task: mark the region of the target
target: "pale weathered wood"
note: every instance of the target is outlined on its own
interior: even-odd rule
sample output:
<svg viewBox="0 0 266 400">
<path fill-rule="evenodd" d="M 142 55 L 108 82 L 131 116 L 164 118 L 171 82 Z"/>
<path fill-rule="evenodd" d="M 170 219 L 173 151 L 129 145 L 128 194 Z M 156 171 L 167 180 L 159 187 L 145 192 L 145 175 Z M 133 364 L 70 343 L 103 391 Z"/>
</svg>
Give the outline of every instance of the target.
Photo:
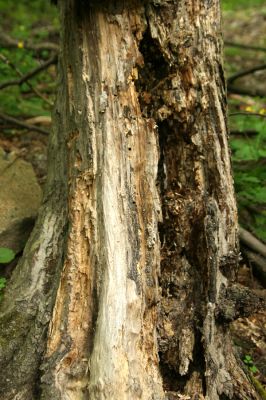
<svg viewBox="0 0 266 400">
<path fill-rule="evenodd" d="M 13 347 L 21 356 L 11 359 L 11 348 L 5 348 L 1 363 L 2 370 L 6 370 L 8 379 L 13 375 L 17 383 L 11 384 L 1 373 L 0 392 L 3 399 L 82 400 L 168 400 L 188 396 L 192 399 L 224 400 L 229 399 L 258 399 L 257 394 L 234 356 L 225 315 L 218 306 L 236 272 L 238 256 L 237 217 L 227 139 L 225 90 L 221 57 L 220 17 L 219 2 L 185 1 L 89 1 L 61 0 L 59 4 L 62 26 L 61 83 L 55 110 L 55 131 L 51 139 L 50 170 L 45 203 L 24 258 L 17 270 L 3 304 L 1 320 L 5 347 L 12 334 L 5 326 L 13 316 L 16 335 Z M 22 290 L 18 287 L 20 270 L 24 277 Z M 26 348 L 21 345 L 27 335 Z M 11 304 L 12 293 L 17 301 Z M 21 319 L 15 316 L 22 310 Z"/>
</svg>

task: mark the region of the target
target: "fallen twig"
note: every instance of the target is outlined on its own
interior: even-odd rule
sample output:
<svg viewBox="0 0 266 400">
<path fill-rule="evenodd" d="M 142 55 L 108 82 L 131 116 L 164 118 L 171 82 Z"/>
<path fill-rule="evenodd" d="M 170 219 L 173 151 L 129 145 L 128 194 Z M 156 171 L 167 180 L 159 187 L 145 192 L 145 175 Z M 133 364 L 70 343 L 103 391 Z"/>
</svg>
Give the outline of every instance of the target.
<svg viewBox="0 0 266 400">
<path fill-rule="evenodd" d="M 230 93 L 242 95 L 253 97 L 266 97 L 266 92 L 256 89 L 244 89 L 239 87 L 233 86 L 235 85 L 228 84 L 227 89 L 228 93 Z"/>
<path fill-rule="evenodd" d="M 245 115 L 246 116 L 254 116 L 259 117 L 266 118 L 266 115 L 258 113 L 250 112 L 232 112 L 234 113 L 230 113 L 229 116 Z"/>
<path fill-rule="evenodd" d="M 49 131 L 46 130 L 42 128 L 24 122 L 0 112 L 0 119 L 11 123 L 15 125 L 31 131 L 34 131 L 39 132 L 46 135 L 49 135 Z"/>
<path fill-rule="evenodd" d="M 51 126 L 52 120 L 51 121 L 51 116 L 35 116 L 37 117 L 33 117 L 26 120 L 25 122 L 28 124 L 48 126 Z"/>
<path fill-rule="evenodd" d="M 239 236 L 241 241 L 251 249 L 258 253 L 264 257 L 266 257 L 266 245 L 259 240 L 248 231 L 241 227 L 239 229 Z"/>
<path fill-rule="evenodd" d="M 266 64 L 262 64 L 239 72 L 233 75 L 227 79 L 228 84 L 231 84 L 236 80 L 242 77 L 253 73 L 259 71 L 266 69 Z"/>
<path fill-rule="evenodd" d="M 246 45 L 229 41 L 225 41 L 224 44 L 229 47 L 234 47 L 241 48 L 245 50 L 250 50 L 266 52 L 266 48 L 258 46 Z"/>
<path fill-rule="evenodd" d="M 0 55 L 0 59 L 3 61 L 13 69 L 14 69 L 17 74 L 18 75 L 22 78 L 24 77 L 20 70 L 16 67 L 16 65 L 11 62 L 8 58 L 1 54 Z M 50 106 L 52 106 L 52 103 L 47 99 L 27 80 L 25 80 L 25 82 L 33 92 Z M 5 85 L 4 87 L 6 87 Z M 2 88 L 3 90 L 3 87 Z"/>
<path fill-rule="evenodd" d="M 23 41 L 11 38 L 10 36 L 3 32 L 0 32 L 0 43 L 2 47 L 11 48 L 17 48 L 22 47 L 29 50 L 34 50 L 38 51 L 43 50 L 49 50 L 58 51 L 60 47 L 56 44 L 51 42 L 33 43 L 30 41 Z"/>
<path fill-rule="evenodd" d="M 57 63 L 57 54 L 52 57 L 43 63 L 39 66 L 30 71 L 19 79 L 7 81 L 0 84 L 0 90 L 10 86 L 19 85 L 20 85 L 27 81 L 36 75 L 40 72 L 47 68 L 51 65 Z M 19 73 L 17 68 L 16 71 L 20 76 L 20 71 Z M 10 65 L 12 63 L 8 62 L 9 66 Z M 0 58 L 3 59 L 3 57 Z"/>
<path fill-rule="evenodd" d="M 242 160 L 234 161 L 234 163 L 237 167 L 238 171 L 240 169 L 244 171 L 246 170 L 250 170 L 256 167 L 262 167 L 266 168 L 266 157 L 264 157 L 257 160 Z"/>
<path fill-rule="evenodd" d="M 258 135 L 259 132 L 256 130 L 247 130 L 243 131 L 237 130 L 230 130 L 230 135 L 233 136 L 249 136 L 247 137 L 251 136 L 255 136 Z"/>
<path fill-rule="evenodd" d="M 58 28 L 52 25 L 50 25 L 46 26 L 33 28 L 31 30 L 31 36 L 37 36 L 41 34 L 39 33 L 45 33 L 49 35 L 55 35 L 55 34 L 59 36 L 59 32 Z"/>
</svg>

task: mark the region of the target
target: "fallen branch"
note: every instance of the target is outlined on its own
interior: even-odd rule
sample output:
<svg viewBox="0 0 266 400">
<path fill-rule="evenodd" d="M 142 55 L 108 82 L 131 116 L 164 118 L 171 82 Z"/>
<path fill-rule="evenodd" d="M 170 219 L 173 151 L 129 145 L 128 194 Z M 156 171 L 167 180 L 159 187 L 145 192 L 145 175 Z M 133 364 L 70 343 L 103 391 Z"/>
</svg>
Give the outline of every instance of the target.
<svg viewBox="0 0 266 400">
<path fill-rule="evenodd" d="M 37 51 L 44 50 L 52 50 L 58 52 L 60 47 L 56 44 L 51 42 L 33 43 L 30 41 L 23 41 L 11 38 L 10 36 L 3 32 L 0 32 L 0 43 L 2 47 L 11 48 L 18 48 L 22 47 L 29 50 L 33 50 Z"/>
<path fill-rule="evenodd" d="M 230 93 L 242 95 L 253 97 L 266 97 L 266 92 L 256 89 L 244 89 L 239 87 L 233 86 L 235 85 L 228 84 L 227 89 L 228 93 Z"/>
<path fill-rule="evenodd" d="M 52 121 L 51 120 L 51 116 L 38 116 L 30 118 L 25 121 L 27 124 L 40 125 L 47 126 L 51 126 Z"/>
<path fill-rule="evenodd" d="M 256 130 L 247 130 L 243 131 L 237 130 L 230 130 L 230 135 L 233 136 L 246 136 L 251 137 L 249 136 L 254 136 L 258 135 L 259 132 Z"/>
<path fill-rule="evenodd" d="M 11 117 L 5 114 L 0 112 L 0 119 L 1 119 L 15 125 L 31 131 L 35 131 L 46 135 L 49 135 L 49 131 L 46 130 L 42 128 L 38 127 L 34 125 L 28 124 L 13 117 Z"/>
<path fill-rule="evenodd" d="M 266 69 L 266 64 L 262 64 L 257 66 L 256 66 L 252 68 L 247 69 L 239 72 L 233 75 L 227 79 L 228 84 L 231 84 L 236 80 L 242 77 L 253 73 L 259 71 Z"/>
<path fill-rule="evenodd" d="M 51 65 L 56 63 L 58 58 L 56 54 L 45 62 L 43 63 L 39 66 L 30 71 L 19 79 L 7 81 L 1 84 L 0 85 L 0 90 L 10 86 L 19 85 L 20 85 L 27 81 L 36 75 L 40 72 L 47 68 Z M 18 73 L 18 71 L 16 68 L 16 72 Z M 10 65 L 11 65 L 9 62 L 7 63 Z"/>
<path fill-rule="evenodd" d="M 242 44 L 229 41 L 226 41 L 224 42 L 225 46 L 232 47 L 241 48 L 245 50 L 250 50 L 266 52 L 266 48 L 257 46 L 247 45 Z"/>
<path fill-rule="evenodd" d="M 252 213 L 254 213 L 254 212 L 259 214 L 260 213 L 264 211 L 266 211 L 266 203 L 265 205 L 261 204 L 247 204 L 246 203 L 245 208 Z"/>
<path fill-rule="evenodd" d="M 257 166 L 258 167 L 262 167 L 266 168 L 266 158 L 261 158 L 257 160 L 242 160 L 234 161 L 234 163 L 236 166 L 238 170 L 240 170 L 245 171 L 250 170 Z M 243 197 L 239 196 L 240 200 L 242 198 L 243 200 Z"/>
<path fill-rule="evenodd" d="M 239 229 L 239 236 L 241 241 L 247 246 L 251 249 L 258 253 L 264 257 L 266 257 L 266 245 L 259 240 L 249 232 L 243 228 L 241 226 Z"/>
<path fill-rule="evenodd" d="M 39 36 L 41 32 L 49 35 L 55 35 L 59 36 L 59 32 L 58 28 L 52 25 L 50 25 L 46 26 L 33 28 L 31 30 L 31 36 Z"/>
<path fill-rule="evenodd" d="M 266 118 L 266 115 L 258 113 L 250 112 L 232 112 L 234 113 L 230 113 L 229 116 L 245 115 L 246 116 L 254 116 L 259 117 Z"/>
<path fill-rule="evenodd" d="M 17 74 L 19 76 L 22 78 L 23 78 L 23 74 L 21 72 L 16 66 L 16 65 L 11 62 L 8 58 L 1 54 L 0 55 L 0 59 L 3 61 L 14 70 Z M 47 99 L 35 88 L 34 88 L 32 84 L 26 80 L 25 82 L 33 92 L 50 106 L 52 106 L 52 103 Z"/>
</svg>

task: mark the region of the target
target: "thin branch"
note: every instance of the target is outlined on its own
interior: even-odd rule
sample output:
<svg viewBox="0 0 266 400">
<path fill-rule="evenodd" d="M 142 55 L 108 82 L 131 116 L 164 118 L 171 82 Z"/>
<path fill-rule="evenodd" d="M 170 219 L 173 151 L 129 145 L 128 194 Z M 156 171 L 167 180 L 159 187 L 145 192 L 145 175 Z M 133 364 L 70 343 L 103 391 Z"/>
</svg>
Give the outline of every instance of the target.
<svg viewBox="0 0 266 400">
<path fill-rule="evenodd" d="M 234 163 L 237 167 L 237 169 L 241 169 L 244 170 L 249 169 L 249 170 L 255 167 L 255 166 L 266 167 L 266 157 L 255 160 L 235 160 Z"/>
<path fill-rule="evenodd" d="M 34 125 L 28 124 L 13 117 L 11 117 L 5 114 L 0 112 L 0 119 L 11 123 L 15 125 L 31 131 L 35 131 L 46 135 L 49 135 L 49 131 L 46 130 L 41 128 Z"/>
<path fill-rule="evenodd" d="M 228 84 L 231 84 L 236 80 L 242 77 L 253 73 L 258 71 L 266 69 L 266 64 L 262 64 L 239 72 L 233 75 L 227 79 Z"/>
<path fill-rule="evenodd" d="M 57 55 L 55 55 L 49 59 L 48 60 L 21 77 L 20 79 L 7 81 L 1 84 L 0 85 L 0 90 L 10 86 L 19 85 L 20 85 L 27 81 L 36 75 L 40 72 L 47 68 L 51 65 L 56 63 L 58 58 Z M 0 55 L 0 58 L 3 59 L 3 57 L 4 56 Z M 18 71 L 16 68 L 16 72 L 18 73 Z M 7 64 L 11 65 L 10 63 Z"/>
<path fill-rule="evenodd" d="M 47 126 L 51 126 L 52 120 L 51 121 L 51 116 L 45 116 L 39 115 L 41 116 L 32 117 L 24 121 L 27 122 L 25 123 L 36 125 L 36 124 L 39 125 L 39 124 Z"/>
<path fill-rule="evenodd" d="M 247 45 L 242 44 L 229 41 L 226 41 L 224 42 L 225 46 L 232 47 L 240 48 L 246 50 L 250 50 L 266 52 L 266 48 L 257 46 Z"/>
<path fill-rule="evenodd" d="M 10 36 L 5 33 L 1 31 L 0 34 L 0 43 L 2 47 L 11 48 L 19 48 L 21 43 L 23 44 L 23 48 L 30 50 L 34 50 L 38 51 L 43 50 L 49 50 L 58 51 L 60 47 L 56 44 L 51 42 L 44 42 L 35 44 L 30 41 L 23 41 L 11 38 Z"/>
<path fill-rule="evenodd" d="M 230 135 L 233 136 L 249 136 L 247 137 L 252 136 L 256 136 L 259 132 L 256 130 L 247 130 L 243 131 L 237 130 L 230 130 Z M 229 116 L 231 115 L 230 113 Z"/>
<path fill-rule="evenodd" d="M 23 77 L 23 75 L 19 69 L 6 57 L 1 54 L 0 55 L 0 59 L 6 63 L 9 66 L 13 69 L 14 69 L 18 76 L 19 75 L 22 79 Z M 26 80 L 25 82 L 33 92 L 50 106 L 52 106 L 52 103 L 47 99 L 35 88 L 34 88 L 32 84 Z"/>
<path fill-rule="evenodd" d="M 229 116 L 245 115 L 246 116 L 254 116 L 259 117 L 266 118 L 266 115 L 258 113 L 250 112 L 232 112 L 234 113 L 230 113 Z"/>
<path fill-rule="evenodd" d="M 10 67 L 20 76 L 22 76 L 22 73 L 17 69 L 16 65 L 11 62 L 7 57 L 2 54 L 0 54 L 0 58 L 4 63 Z"/>
<path fill-rule="evenodd" d="M 264 257 L 266 257 L 266 245 L 259 240 L 248 231 L 241 227 L 239 229 L 239 236 L 241 241 L 247 246 L 251 249 L 258 253 Z"/>
<path fill-rule="evenodd" d="M 31 29 L 31 36 L 37 36 L 41 34 L 39 33 L 45 33 L 49 35 L 59 35 L 59 31 L 58 28 L 52 25 L 47 25 L 49 26 L 46 26 L 34 28 Z"/>
<path fill-rule="evenodd" d="M 228 85 L 227 89 L 229 93 L 239 94 L 240 95 L 244 95 L 252 97 L 266 97 L 266 92 L 260 90 L 254 89 L 245 89 L 237 87 L 236 87 L 233 85 L 228 84 Z"/>
</svg>

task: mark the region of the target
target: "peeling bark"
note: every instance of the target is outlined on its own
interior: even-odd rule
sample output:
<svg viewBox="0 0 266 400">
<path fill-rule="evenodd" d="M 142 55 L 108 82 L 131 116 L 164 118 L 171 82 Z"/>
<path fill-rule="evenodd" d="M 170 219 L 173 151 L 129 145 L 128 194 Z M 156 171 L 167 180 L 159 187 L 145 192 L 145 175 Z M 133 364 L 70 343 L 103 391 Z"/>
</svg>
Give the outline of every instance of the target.
<svg viewBox="0 0 266 400">
<path fill-rule="evenodd" d="M 44 205 L 22 261 L 13 276 L 1 307 L 0 366 L 0 399 L 25 399 L 158 400 L 176 399 L 183 394 L 193 399 L 258 399 L 256 392 L 234 356 L 227 322 L 240 312 L 234 296 L 225 301 L 224 293 L 231 293 L 227 283 L 235 278 L 238 260 L 237 217 L 227 139 L 225 90 L 221 57 L 220 14 L 218 1 L 128 1 L 104 1 L 100 3 L 70 0 L 60 0 L 59 4 L 62 26 L 61 83 L 54 114 L 55 127 L 50 146 L 50 169 Z M 227 307 L 234 309 L 228 318 Z"/>
</svg>

